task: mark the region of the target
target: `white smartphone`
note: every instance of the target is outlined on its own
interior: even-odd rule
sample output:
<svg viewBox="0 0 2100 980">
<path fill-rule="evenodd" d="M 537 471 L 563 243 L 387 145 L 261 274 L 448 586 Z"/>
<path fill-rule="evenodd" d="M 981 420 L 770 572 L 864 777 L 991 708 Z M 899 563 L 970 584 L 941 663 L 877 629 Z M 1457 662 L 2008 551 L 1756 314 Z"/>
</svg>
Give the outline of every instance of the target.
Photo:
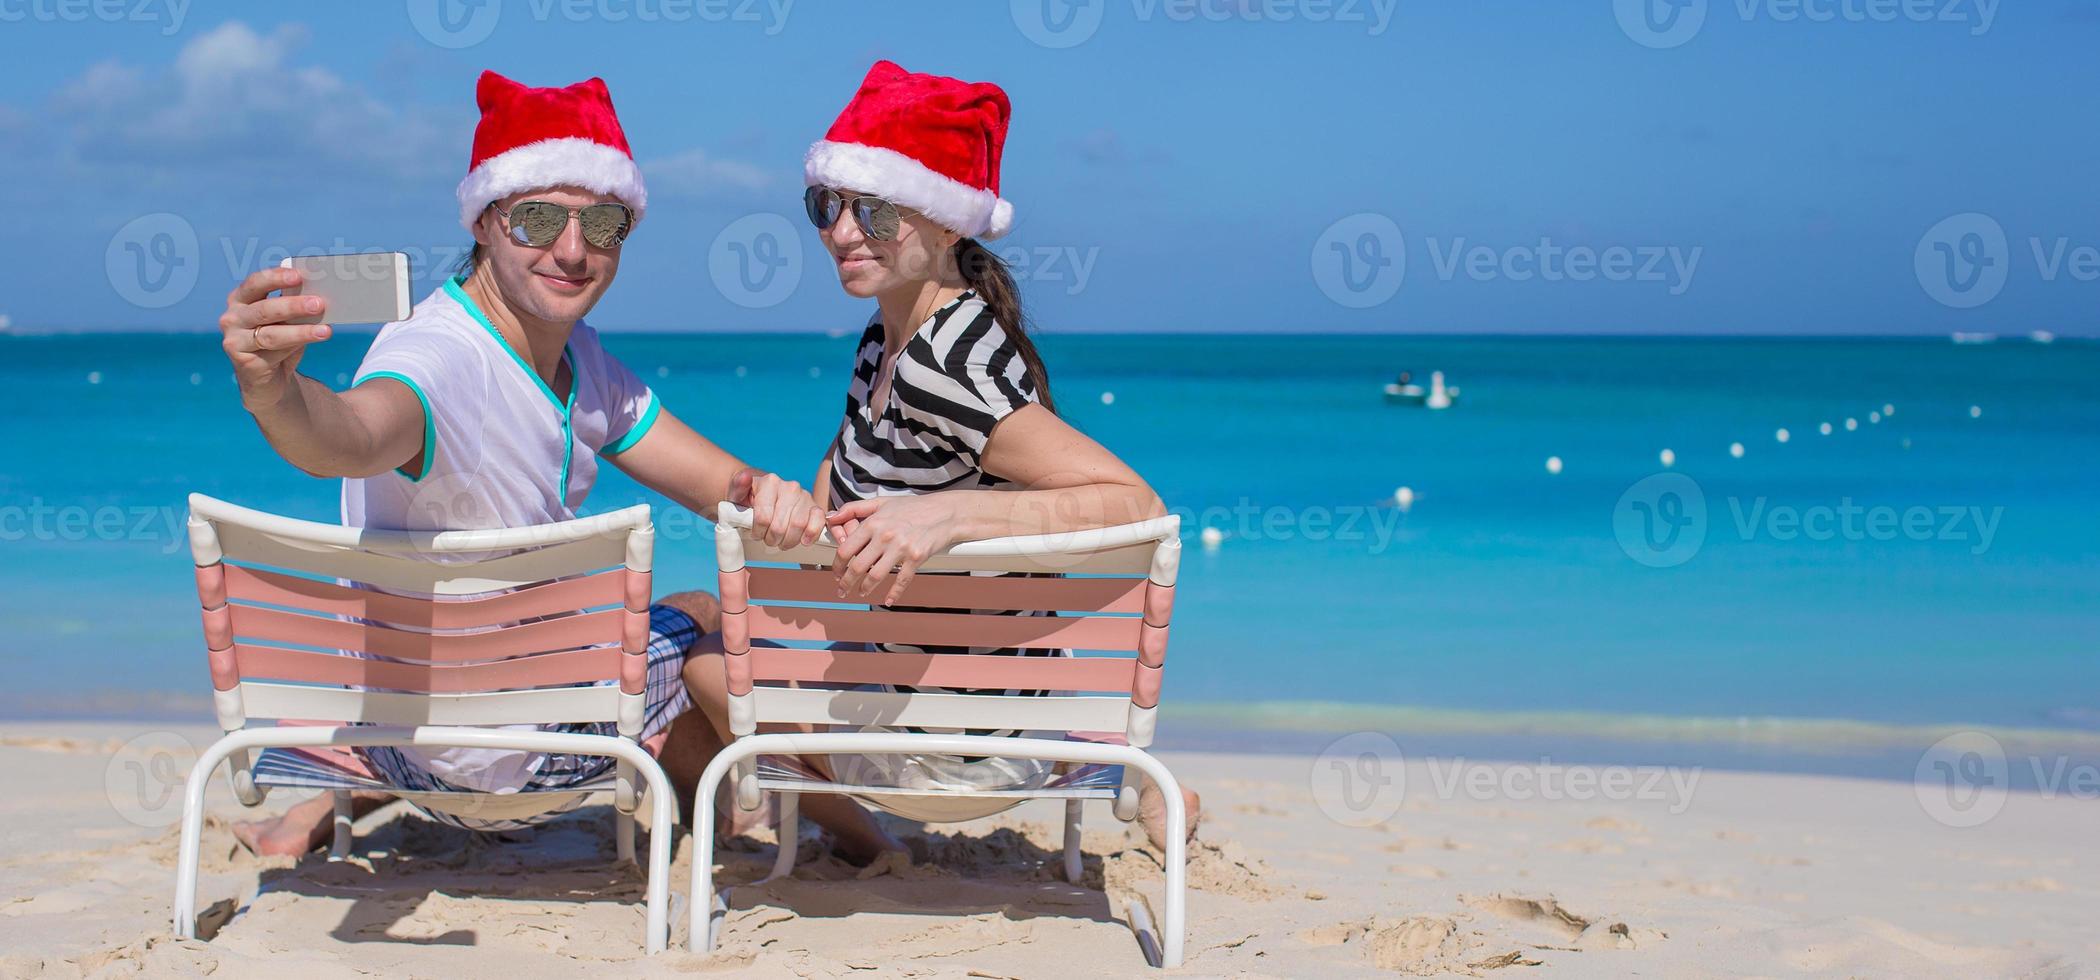
<svg viewBox="0 0 2100 980">
<path fill-rule="evenodd" d="M 282 261 L 279 267 L 297 269 L 304 279 L 300 285 L 283 291 L 285 296 L 321 296 L 327 305 L 321 315 L 283 321 L 295 324 L 321 323 L 338 324 L 392 323 L 409 318 L 411 305 L 407 254 L 398 251 L 290 257 Z"/>
</svg>

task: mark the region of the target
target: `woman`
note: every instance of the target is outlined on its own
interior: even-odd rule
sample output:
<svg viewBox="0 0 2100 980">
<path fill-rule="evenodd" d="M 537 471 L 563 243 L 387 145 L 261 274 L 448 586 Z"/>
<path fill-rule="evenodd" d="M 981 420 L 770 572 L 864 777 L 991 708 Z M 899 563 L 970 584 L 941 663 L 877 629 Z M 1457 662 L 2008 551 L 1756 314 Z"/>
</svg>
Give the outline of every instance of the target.
<svg viewBox="0 0 2100 980">
<path fill-rule="evenodd" d="M 835 569 L 840 597 L 888 604 L 897 602 L 922 562 L 958 542 L 1007 535 L 1049 533 L 1133 522 L 1163 515 L 1161 500 L 1126 464 L 1057 416 L 1044 365 L 1029 337 L 1013 278 L 1003 263 L 977 241 L 1009 230 L 1013 208 L 998 196 L 999 167 L 1009 112 L 1007 97 L 997 86 L 913 73 L 885 60 L 872 67 L 850 105 L 806 157 L 806 205 L 849 295 L 878 302 L 859 344 L 843 420 L 813 483 L 839 546 Z M 879 756 L 832 758 L 838 772 L 965 783 L 1023 785 L 1042 781 L 1048 771 L 1019 760 Z M 687 675 L 712 717 L 723 718 L 722 668 L 717 657 L 693 658 Z M 1140 816 L 1155 842 L 1163 842 L 1164 805 L 1155 788 L 1147 785 Z M 1065 651 L 988 649 L 976 653 L 1061 656 Z M 1198 799 L 1185 791 L 1193 832 Z M 967 818 L 951 809 L 939 819 Z"/>
</svg>

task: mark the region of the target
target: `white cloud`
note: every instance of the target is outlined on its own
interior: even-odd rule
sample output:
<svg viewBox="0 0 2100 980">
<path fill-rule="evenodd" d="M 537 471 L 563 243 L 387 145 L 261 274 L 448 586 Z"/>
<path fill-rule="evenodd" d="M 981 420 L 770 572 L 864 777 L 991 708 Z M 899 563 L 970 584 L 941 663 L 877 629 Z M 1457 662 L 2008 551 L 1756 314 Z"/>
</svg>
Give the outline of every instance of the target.
<svg viewBox="0 0 2100 980">
<path fill-rule="evenodd" d="M 733 198 L 767 190 L 782 182 L 782 176 L 750 163 L 714 157 L 705 150 L 694 148 L 665 157 L 645 161 L 641 163 L 652 197 L 660 195 L 698 199 Z"/>
<path fill-rule="evenodd" d="M 181 49 L 171 67 L 149 69 L 114 61 L 99 63 L 64 86 L 50 104 L 56 131 L 66 135 L 61 149 L 72 162 L 89 166 L 160 171 L 201 168 L 229 176 L 337 174 L 384 180 L 422 180 L 463 170 L 473 120 L 470 112 L 447 113 L 423 107 L 395 108 L 322 67 L 297 64 L 295 54 L 308 38 L 304 27 L 289 24 L 264 35 L 235 20 L 194 38 Z"/>
</svg>

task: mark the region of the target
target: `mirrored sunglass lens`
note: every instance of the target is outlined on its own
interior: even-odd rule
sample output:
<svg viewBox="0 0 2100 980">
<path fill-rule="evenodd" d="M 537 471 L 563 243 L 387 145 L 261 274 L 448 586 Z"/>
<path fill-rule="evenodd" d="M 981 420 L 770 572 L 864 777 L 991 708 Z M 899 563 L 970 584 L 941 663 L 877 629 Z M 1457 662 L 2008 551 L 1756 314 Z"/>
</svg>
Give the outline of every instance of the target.
<svg viewBox="0 0 2100 980">
<path fill-rule="evenodd" d="M 837 194 L 825 188 L 811 187 L 805 192 L 805 206 L 812 224 L 820 230 L 826 230 L 836 221 L 840 211 L 841 202 Z"/>
<path fill-rule="evenodd" d="M 855 200 L 855 216 L 862 229 L 871 237 L 879 241 L 890 241 L 895 239 L 899 228 L 899 213 L 895 205 L 882 199 L 865 197 Z"/>
<path fill-rule="evenodd" d="M 620 204 L 596 204 L 582 209 L 580 217 L 582 235 L 592 246 L 600 248 L 611 248 L 620 244 L 628 230 L 628 212 Z"/>
<path fill-rule="evenodd" d="M 566 208 L 546 202 L 529 201 L 518 204 L 511 212 L 511 221 L 513 233 L 521 236 L 525 245 L 542 246 L 549 244 L 559 237 L 567 222 L 568 214 Z"/>
</svg>

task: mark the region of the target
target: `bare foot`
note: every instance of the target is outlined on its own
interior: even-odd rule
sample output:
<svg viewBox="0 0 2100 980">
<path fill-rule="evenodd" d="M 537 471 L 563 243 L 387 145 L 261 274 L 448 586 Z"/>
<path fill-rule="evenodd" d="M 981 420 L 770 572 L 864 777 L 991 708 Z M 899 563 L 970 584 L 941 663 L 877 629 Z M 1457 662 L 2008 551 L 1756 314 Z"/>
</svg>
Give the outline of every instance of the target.
<svg viewBox="0 0 2100 980">
<path fill-rule="evenodd" d="M 328 794 L 324 794 L 294 806 L 280 816 L 236 823 L 231 829 L 237 840 L 250 851 L 259 856 L 300 856 L 323 845 L 332 835 L 333 800 Z"/>
<path fill-rule="evenodd" d="M 327 792 L 291 807 L 280 816 L 236 823 L 231 829 L 237 840 L 251 852 L 259 856 L 300 856 L 330 843 L 333 838 L 333 796 Z M 361 817 L 389 801 L 391 797 L 382 793 L 360 791 L 352 793 L 352 817 Z"/>
<path fill-rule="evenodd" d="M 1140 794 L 1139 821 L 1153 845 L 1164 851 L 1168 839 L 1165 799 L 1157 785 L 1147 782 Z M 1199 795 L 1187 787 L 1182 787 L 1186 822 L 1186 839 L 1192 840 L 1195 836 L 1201 814 L 1201 803 Z"/>
</svg>

